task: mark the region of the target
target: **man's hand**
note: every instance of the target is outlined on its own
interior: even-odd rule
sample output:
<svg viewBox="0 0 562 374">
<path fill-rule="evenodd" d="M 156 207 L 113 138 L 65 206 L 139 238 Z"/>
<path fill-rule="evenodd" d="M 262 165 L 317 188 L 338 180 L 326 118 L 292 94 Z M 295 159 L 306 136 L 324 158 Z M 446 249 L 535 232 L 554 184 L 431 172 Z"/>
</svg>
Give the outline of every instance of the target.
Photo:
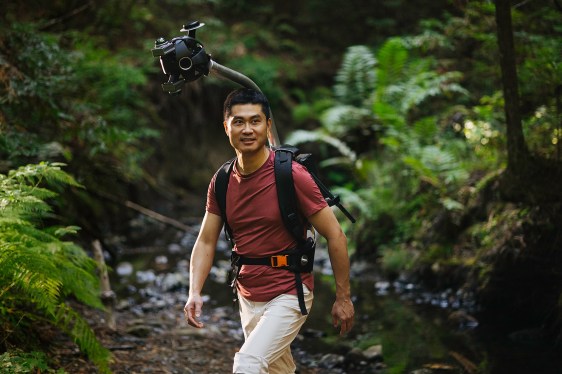
<svg viewBox="0 0 562 374">
<path fill-rule="evenodd" d="M 184 312 L 185 318 L 189 325 L 194 327 L 199 328 L 205 327 L 203 323 L 199 321 L 203 304 L 203 298 L 199 295 L 190 295 L 188 299 L 184 308 Z"/>
<path fill-rule="evenodd" d="M 336 298 L 331 313 L 334 327 L 336 328 L 340 325 L 340 337 L 350 331 L 353 326 L 354 320 L 354 307 L 352 302 L 350 298 Z"/>
</svg>

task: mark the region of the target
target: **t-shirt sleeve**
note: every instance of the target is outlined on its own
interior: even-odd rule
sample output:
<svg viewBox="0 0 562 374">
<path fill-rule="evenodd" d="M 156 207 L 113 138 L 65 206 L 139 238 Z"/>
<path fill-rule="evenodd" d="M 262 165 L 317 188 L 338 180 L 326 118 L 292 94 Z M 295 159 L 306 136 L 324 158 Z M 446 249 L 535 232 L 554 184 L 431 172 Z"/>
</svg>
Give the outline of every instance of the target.
<svg viewBox="0 0 562 374">
<path fill-rule="evenodd" d="M 215 189 L 216 173 L 211 180 L 208 189 L 207 194 L 206 211 L 213 214 L 220 216 L 221 216 L 221 212 L 218 204 L 217 201 L 215 193 Z"/>
<path fill-rule="evenodd" d="M 293 177 L 295 186 L 295 190 L 302 214 L 307 218 L 319 211 L 328 205 L 316 183 L 308 171 L 305 167 L 296 162 L 293 162 Z"/>
</svg>

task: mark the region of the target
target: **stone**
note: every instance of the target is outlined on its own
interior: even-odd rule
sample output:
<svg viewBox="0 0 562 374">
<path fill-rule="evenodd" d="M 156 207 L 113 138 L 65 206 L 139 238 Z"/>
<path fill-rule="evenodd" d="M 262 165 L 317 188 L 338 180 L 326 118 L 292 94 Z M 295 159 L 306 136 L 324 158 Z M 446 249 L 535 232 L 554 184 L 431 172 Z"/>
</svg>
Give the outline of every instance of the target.
<svg viewBox="0 0 562 374">
<path fill-rule="evenodd" d="M 368 361 L 382 361 L 382 345 L 378 344 L 379 345 L 374 345 L 368 348 L 363 351 L 363 354 Z"/>
</svg>

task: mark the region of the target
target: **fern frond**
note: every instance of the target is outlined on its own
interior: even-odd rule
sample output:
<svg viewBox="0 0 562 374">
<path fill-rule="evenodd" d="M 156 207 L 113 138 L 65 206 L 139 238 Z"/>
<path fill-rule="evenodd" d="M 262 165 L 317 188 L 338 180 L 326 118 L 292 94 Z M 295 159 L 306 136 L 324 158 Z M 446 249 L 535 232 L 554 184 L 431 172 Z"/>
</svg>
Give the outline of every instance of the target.
<svg viewBox="0 0 562 374">
<path fill-rule="evenodd" d="M 370 96 L 374 90 L 375 86 L 375 70 L 376 60 L 372 52 L 365 46 L 358 45 L 349 47 L 345 54 L 340 68 L 335 78 L 336 82 L 334 86 L 334 94 L 337 100 L 344 104 L 361 107 Z"/>
<path fill-rule="evenodd" d="M 322 124 L 328 133 L 336 137 L 344 135 L 355 127 L 359 126 L 367 121 L 368 118 L 372 118 L 372 114 L 368 109 L 355 107 L 350 105 L 338 105 L 328 109 L 322 114 L 321 119 Z"/>
<path fill-rule="evenodd" d="M 100 291 L 99 279 L 96 275 L 97 264 L 79 247 L 73 243 L 65 242 L 61 246 L 61 250 L 56 261 L 60 261 L 60 265 L 65 266 L 61 273 L 61 277 L 63 282 L 63 292 L 66 294 L 71 294 L 84 304 L 97 308 L 102 309 L 103 305 L 99 299 Z"/>
<path fill-rule="evenodd" d="M 52 186 L 61 186 L 68 185 L 76 187 L 83 187 L 71 175 L 63 171 L 62 168 L 66 164 L 62 163 L 58 163 L 40 162 L 42 163 L 23 166 L 15 170 L 11 170 L 8 175 L 9 178 L 15 179 L 22 184 L 36 185 L 43 180 Z"/>
<path fill-rule="evenodd" d="M 73 295 L 81 302 L 95 307 L 103 308 L 99 295 L 99 282 L 96 276 L 96 265 L 83 249 L 73 243 L 59 240 L 66 234 L 76 232 L 77 228 L 72 226 L 44 228 L 36 224 L 52 209 L 43 199 L 53 198 L 58 195 L 43 186 L 80 186 L 72 177 L 61 170 L 62 164 L 42 163 L 38 165 L 29 165 L 9 172 L 7 176 L 0 173 L 0 322 L 13 331 L 21 330 L 20 320 L 40 320 L 52 323 L 70 335 L 101 371 L 109 373 L 109 353 L 97 340 L 93 332 L 79 314 L 63 302 L 65 296 Z"/>
<path fill-rule="evenodd" d="M 422 119 L 415 122 L 413 126 L 413 131 L 415 135 L 419 138 L 421 142 L 431 142 L 438 133 L 438 128 L 435 117 L 426 117 Z"/>
<path fill-rule="evenodd" d="M 401 108 L 402 112 L 406 113 L 411 109 L 429 98 L 441 95 L 455 93 L 463 95 L 468 95 L 468 91 L 455 82 L 462 78 L 461 73 L 455 72 L 450 72 L 439 74 L 434 71 L 428 71 L 420 74 L 414 75 L 404 84 L 405 88 Z"/>
<path fill-rule="evenodd" d="M 72 337 L 81 350 L 86 353 L 89 359 L 97 365 L 101 373 L 111 373 L 108 363 L 111 357 L 110 351 L 101 345 L 94 333 L 88 324 L 78 313 L 65 303 L 62 303 L 57 306 L 54 318 L 55 325 Z"/>
<path fill-rule="evenodd" d="M 382 123 L 386 126 L 393 128 L 398 131 L 402 130 L 406 125 L 406 118 L 393 106 L 389 104 L 379 100 L 375 100 L 372 108 L 373 112 Z"/>
<path fill-rule="evenodd" d="M 58 302 L 62 285 L 61 278 L 56 276 L 59 272 L 56 266 L 52 262 L 47 254 L 43 254 L 31 249 L 23 249 L 15 243 L 11 244 L 5 243 L 0 248 L 0 260 L 1 278 L 5 284 L 9 284 L 10 288 L 14 288 L 24 297 L 21 299 L 27 299 L 44 310 L 53 312 L 55 306 Z"/>
<path fill-rule="evenodd" d="M 409 56 L 409 52 L 403 39 L 399 38 L 389 38 L 382 46 L 377 53 L 378 68 L 377 71 L 377 90 L 380 92 L 384 92 L 385 88 L 394 82 L 402 81 L 405 74 L 404 73 Z"/>
<path fill-rule="evenodd" d="M 350 159 L 354 163 L 357 158 L 355 152 L 339 139 L 322 132 L 318 131 L 296 130 L 290 134 L 287 138 L 287 143 L 291 144 L 296 145 L 308 142 L 322 142 L 331 145 L 335 148 L 344 156 Z"/>
</svg>

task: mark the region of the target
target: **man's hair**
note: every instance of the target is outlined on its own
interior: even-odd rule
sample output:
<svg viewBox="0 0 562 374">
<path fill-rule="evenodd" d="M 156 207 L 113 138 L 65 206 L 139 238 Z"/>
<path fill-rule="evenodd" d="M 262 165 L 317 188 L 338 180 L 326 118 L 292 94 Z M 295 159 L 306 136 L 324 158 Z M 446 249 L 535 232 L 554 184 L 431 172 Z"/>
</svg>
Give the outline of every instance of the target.
<svg viewBox="0 0 562 374">
<path fill-rule="evenodd" d="M 233 91 L 229 94 L 225 100 L 223 109 L 223 113 L 225 121 L 230 115 L 233 105 L 248 104 L 259 104 L 262 106 L 262 110 L 265 115 L 266 119 L 270 119 L 270 114 L 269 103 L 267 99 L 264 94 L 260 92 L 253 89 L 245 88 L 240 88 Z"/>
</svg>

